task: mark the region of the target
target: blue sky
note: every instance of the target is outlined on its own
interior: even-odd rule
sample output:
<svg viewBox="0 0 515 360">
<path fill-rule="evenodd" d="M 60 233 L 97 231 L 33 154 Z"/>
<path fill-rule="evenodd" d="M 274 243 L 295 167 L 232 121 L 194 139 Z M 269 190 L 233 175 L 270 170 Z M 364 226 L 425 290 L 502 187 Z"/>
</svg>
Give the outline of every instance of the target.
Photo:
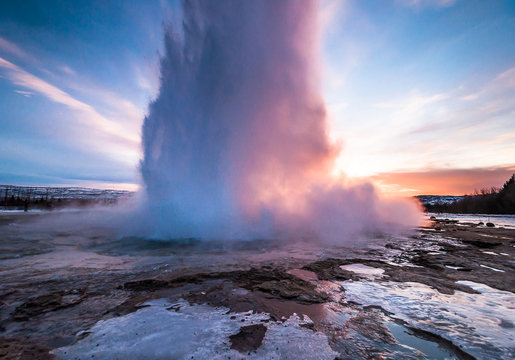
<svg viewBox="0 0 515 360">
<path fill-rule="evenodd" d="M 435 0 L 404 0 L 380 1 L 326 0 L 321 2 L 320 17 L 322 26 L 321 61 L 324 95 L 328 105 L 332 137 L 345 144 L 337 168 L 351 177 L 373 177 L 383 188 L 395 191 L 424 192 L 422 188 L 404 184 L 389 177 L 388 184 L 382 174 L 431 173 L 474 170 L 473 175 L 504 169 L 507 174 L 515 168 L 515 17 L 515 1 Z M 141 124 L 149 101 L 157 94 L 159 83 L 159 55 L 162 44 L 163 22 L 177 17 L 177 3 L 164 1 L 8 1 L 0 2 L 0 183 L 51 185 L 56 184 L 132 188 L 139 182 L 138 165 L 141 154 L 139 141 Z"/>
</svg>

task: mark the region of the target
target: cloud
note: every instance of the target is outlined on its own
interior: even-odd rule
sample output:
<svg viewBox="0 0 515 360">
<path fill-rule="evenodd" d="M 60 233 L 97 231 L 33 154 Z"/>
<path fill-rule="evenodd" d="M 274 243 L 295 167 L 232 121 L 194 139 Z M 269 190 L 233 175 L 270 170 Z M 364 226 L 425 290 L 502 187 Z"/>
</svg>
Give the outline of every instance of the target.
<svg viewBox="0 0 515 360">
<path fill-rule="evenodd" d="M 4 52 L 9 53 L 16 56 L 20 58 L 24 58 L 26 59 L 31 57 L 24 51 L 15 44 L 1 37 L 0 38 L 0 49 Z"/>
<path fill-rule="evenodd" d="M 372 105 L 373 107 L 399 110 L 406 111 L 410 112 L 410 113 L 419 111 L 424 107 L 431 104 L 447 99 L 450 95 L 444 93 L 440 93 L 429 95 L 421 94 L 418 90 L 413 90 L 406 96 L 398 100 L 376 103 Z"/>
<path fill-rule="evenodd" d="M 86 81 L 78 81 L 67 82 L 67 87 L 79 93 L 95 99 L 96 109 L 100 109 L 103 114 L 110 119 L 120 123 L 123 123 L 126 130 L 132 134 L 138 134 L 138 139 L 144 115 L 144 111 L 143 108 L 138 106 L 114 92 L 97 86 L 92 84 L 86 84 Z"/>
<path fill-rule="evenodd" d="M 445 8 L 453 6 L 458 0 L 396 0 L 396 3 L 404 7 L 412 8 L 417 10 L 427 8 Z"/>
<path fill-rule="evenodd" d="M 15 90 L 14 91 L 14 92 L 21 95 L 25 97 L 33 97 L 31 96 L 35 94 L 29 91 Z"/>
<path fill-rule="evenodd" d="M 511 68 L 498 75 L 489 85 L 490 88 L 494 88 L 504 90 L 511 89 L 515 88 L 515 66 Z"/>
<path fill-rule="evenodd" d="M 26 71 L 14 64 L 0 57 L 0 69 L 4 69 L 9 80 L 15 85 L 20 86 L 38 93 L 57 103 L 64 105 L 73 110 L 85 115 L 83 122 L 97 130 L 105 133 L 137 146 L 139 143 L 139 134 L 127 131 L 125 127 L 106 118 L 100 114 L 91 106 L 73 97 L 66 92 L 56 87 L 36 76 Z"/>
<path fill-rule="evenodd" d="M 68 75 L 72 75 L 75 76 L 76 74 L 76 73 L 73 69 L 66 65 L 62 65 L 64 66 L 59 67 L 59 71 L 60 70 L 64 73 Z"/>
<path fill-rule="evenodd" d="M 498 75 L 494 78 L 471 91 L 463 86 L 453 90 L 442 97 L 437 96 L 436 100 L 440 102 L 439 107 L 434 106 L 433 102 L 422 103 L 423 107 L 429 104 L 433 106 L 421 109 L 425 116 L 435 121 L 429 121 L 428 125 L 424 125 L 414 128 L 409 134 L 420 133 L 433 133 L 455 129 L 474 128 L 488 124 L 489 128 L 493 128 L 498 124 L 505 124 L 506 118 L 512 116 L 515 111 L 515 104 L 512 100 L 515 93 L 515 66 Z"/>
<path fill-rule="evenodd" d="M 373 176 L 371 180 L 385 190 L 407 195 L 427 194 L 444 195 L 460 195 L 472 193 L 483 188 L 500 187 L 511 175 L 515 173 L 515 164 L 506 166 L 458 169 L 429 169 L 421 171 L 406 171 L 383 173 Z"/>
<path fill-rule="evenodd" d="M 515 86 L 515 67 L 504 70 L 477 84 L 474 78 L 469 82 L 454 88 L 430 92 L 413 89 L 395 96 L 358 103 L 350 101 L 346 107 L 330 107 L 339 116 L 332 130 L 335 138 L 345 137 L 345 149 L 338 160 L 338 168 L 350 177 L 362 177 L 404 169 L 441 168 L 465 168 L 499 166 L 513 163 L 513 155 L 515 151 Z"/>
</svg>

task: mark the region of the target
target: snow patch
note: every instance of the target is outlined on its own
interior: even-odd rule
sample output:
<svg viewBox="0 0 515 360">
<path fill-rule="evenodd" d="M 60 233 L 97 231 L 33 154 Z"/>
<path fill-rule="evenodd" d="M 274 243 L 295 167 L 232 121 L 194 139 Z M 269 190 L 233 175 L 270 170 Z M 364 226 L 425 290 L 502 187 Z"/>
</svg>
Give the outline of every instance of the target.
<svg viewBox="0 0 515 360">
<path fill-rule="evenodd" d="M 350 271 L 367 278 L 372 279 L 379 277 L 383 277 L 384 269 L 378 268 L 373 267 L 358 263 L 354 263 L 356 264 L 351 264 L 339 266 L 343 270 Z"/>
<path fill-rule="evenodd" d="M 73 345 L 56 349 L 52 353 L 61 359 L 91 358 L 102 359 L 225 359 L 310 359 L 331 360 L 339 355 L 328 346 L 328 339 L 324 334 L 305 329 L 300 325 L 312 322 L 308 319 L 302 320 L 295 314 L 283 323 L 270 321 L 268 314 L 239 313 L 228 313 L 228 309 L 223 307 L 217 308 L 206 305 L 191 305 L 183 300 L 173 303 L 165 299 L 160 299 L 147 302 L 148 306 L 128 315 L 98 322 L 89 330 L 91 334 Z M 261 323 L 268 327 L 262 344 L 256 351 L 249 354 L 242 354 L 230 348 L 229 336 L 238 333 L 241 327 Z"/>
</svg>

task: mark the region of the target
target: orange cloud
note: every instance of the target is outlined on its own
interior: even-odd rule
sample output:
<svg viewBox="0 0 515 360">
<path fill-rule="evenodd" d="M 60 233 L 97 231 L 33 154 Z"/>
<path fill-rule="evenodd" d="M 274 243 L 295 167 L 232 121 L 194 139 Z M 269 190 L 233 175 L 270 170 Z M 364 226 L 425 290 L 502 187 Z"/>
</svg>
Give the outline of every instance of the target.
<svg viewBox="0 0 515 360">
<path fill-rule="evenodd" d="M 459 169 L 430 169 L 422 171 L 381 173 L 370 179 L 386 192 L 398 195 L 404 195 L 409 196 L 423 194 L 446 195 L 460 195 L 473 193 L 475 189 L 479 190 L 483 188 L 500 187 L 511 175 L 515 173 L 515 165 L 510 166 L 481 168 Z"/>
</svg>

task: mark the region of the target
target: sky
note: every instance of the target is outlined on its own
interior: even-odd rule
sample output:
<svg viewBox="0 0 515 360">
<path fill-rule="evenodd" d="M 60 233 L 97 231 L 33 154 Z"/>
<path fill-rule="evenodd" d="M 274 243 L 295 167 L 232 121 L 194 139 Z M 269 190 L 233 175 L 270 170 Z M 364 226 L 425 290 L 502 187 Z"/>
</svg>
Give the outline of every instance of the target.
<svg viewBox="0 0 515 360">
<path fill-rule="evenodd" d="M 327 104 L 331 138 L 343 144 L 335 172 L 344 172 L 349 179 L 369 179 L 386 192 L 397 195 L 470 193 L 483 187 L 501 186 L 515 170 L 515 6 L 514 1 L 436 0 L 324 0 L 320 3 L 322 92 Z M 0 2 L 0 184 L 71 185 L 107 188 L 136 189 L 141 181 L 139 174 L 141 126 L 150 101 L 156 97 L 159 89 L 159 58 L 163 51 L 163 23 L 178 20 L 178 1 L 6 1 Z"/>
</svg>

